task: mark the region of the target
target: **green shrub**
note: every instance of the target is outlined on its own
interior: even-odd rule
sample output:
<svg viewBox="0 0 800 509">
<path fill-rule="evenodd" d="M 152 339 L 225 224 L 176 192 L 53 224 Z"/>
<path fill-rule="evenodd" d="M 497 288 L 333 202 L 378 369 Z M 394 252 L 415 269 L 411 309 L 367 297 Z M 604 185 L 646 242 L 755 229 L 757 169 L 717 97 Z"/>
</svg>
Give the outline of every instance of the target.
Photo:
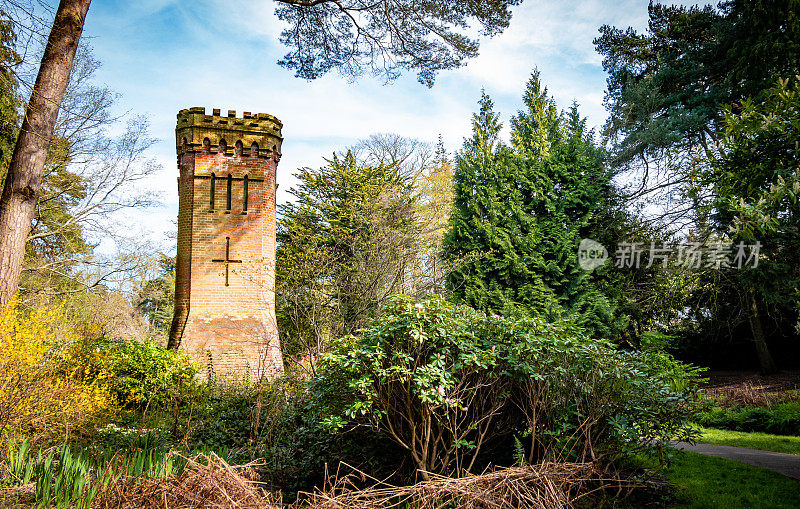
<svg viewBox="0 0 800 509">
<path fill-rule="evenodd" d="M 734 431 L 755 432 L 762 432 L 781 435 L 800 435 L 800 402 L 788 402 L 779 404 L 772 408 L 736 407 L 725 408 L 715 407 L 700 413 L 697 419 L 698 425 Z"/>
<path fill-rule="evenodd" d="M 641 448 L 643 443 L 663 445 L 667 440 L 692 438 L 691 421 L 698 380 L 695 372 L 678 363 L 669 364 L 669 377 L 664 376 L 667 354 L 660 354 L 654 366 L 652 355 L 619 351 L 609 342 L 587 338 L 580 328 L 569 322 L 548 323 L 538 319 L 513 320 L 485 314 L 432 297 L 420 302 L 399 295 L 387 306 L 385 313 L 357 336 L 348 336 L 335 341 L 312 385 L 315 402 L 325 409 L 325 423 L 330 430 L 362 425 L 371 428 L 408 452 L 417 468 L 424 472 L 462 474 L 486 462 L 490 449 L 507 446 L 509 457 L 520 454 L 521 437 L 525 439 L 524 457 L 529 462 L 549 455 L 575 460 L 593 459 Z"/>
<path fill-rule="evenodd" d="M 398 483 L 409 482 L 414 471 L 403 464 L 405 455 L 397 446 L 373 430 L 365 427 L 342 430 L 332 434 L 324 428 L 317 404 L 308 395 L 294 399 L 276 416 L 275 431 L 269 439 L 263 440 L 259 455 L 266 461 L 265 480 L 273 490 L 282 490 L 287 501 L 291 501 L 298 491 L 313 491 L 314 487 L 323 485 L 332 469 L 336 469 L 342 462 L 378 478 L 387 479 L 394 475 Z"/>
<path fill-rule="evenodd" d="M 106 353 L 104 365 L 107 386 L 123 407 L 139 409 L 165 409 L 197 388 L 196 375 L 198 370 L 183 351 L 164 348 L 149 341 L 144 342 L 128 341 L 110 341 L 100 346 Z"/>
<path fill-rule="evenodd" d="M 225 447 L 234 448 L 240 448 L 249 446 L 251 419 L 253 400 L 242 387 L 222 386 L 208 386 L 203 396 L 195 403 L 192 414 L 192 420 L 188 423 L 190 430 L 190 437 L 194 445 L 209 447 L 213 449 Z"/>
<path fill-rule="evenodd" d="M 690 390 L 698 384 L 707 381 L 700 376 L 705 368 L 681 362 L 667 352 L 676 338 L 665 334 L 651 331 L 643 333 L 640 342 L 639 354 L 650 371 L 654 373 L 656 377 L 667 382 L 673 391 L 680 392 Z"/>
</svg>

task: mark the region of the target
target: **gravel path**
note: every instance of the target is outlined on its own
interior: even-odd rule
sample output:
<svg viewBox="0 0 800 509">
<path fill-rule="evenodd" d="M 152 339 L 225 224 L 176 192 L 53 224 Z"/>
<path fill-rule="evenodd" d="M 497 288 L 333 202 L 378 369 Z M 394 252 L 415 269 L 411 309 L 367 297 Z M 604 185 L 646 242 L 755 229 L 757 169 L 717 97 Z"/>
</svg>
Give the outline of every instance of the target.
<svg viewBox="0 0 800 509">
<path fill-rule="evenodd" d="M 800 455 L 782 453 L 731 446 L 708 444 L 698 444 L 692 445 L 681 441 L 673 445 L 676 449 L 689 451 L 701 454 L 729 459 L 764 468 L 777 472 L 794 479 L 800 480 Z"/>
</svg>

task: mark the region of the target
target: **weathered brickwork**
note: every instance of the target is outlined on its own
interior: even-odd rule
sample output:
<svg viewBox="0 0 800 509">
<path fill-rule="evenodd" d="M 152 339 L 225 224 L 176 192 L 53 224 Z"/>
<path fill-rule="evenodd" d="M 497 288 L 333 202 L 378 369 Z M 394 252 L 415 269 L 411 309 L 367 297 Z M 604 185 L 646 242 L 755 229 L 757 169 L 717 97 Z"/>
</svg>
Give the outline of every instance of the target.
<svg viewBox="0 0 800 509">
<path fill-rule="evenodd" d="M 204 367 L 206 377 L 212 370 L 216 376 L 255 379 L 274 377 L 284 371 L 275 315 L 276 174 L 281 144 L 281 122 L 271 115 L 246 113 L 239 119 L 232 110 L 224 117 L 216 109 L 208 116 L 203 108 L 192 108 L 179 112 L 176 133 L 179 173 L 178 185 L 179 195 L 178 239 L 176 266 L 175 312 L 169 339 L 170 346 L 183 348 Z"/>
</svg>

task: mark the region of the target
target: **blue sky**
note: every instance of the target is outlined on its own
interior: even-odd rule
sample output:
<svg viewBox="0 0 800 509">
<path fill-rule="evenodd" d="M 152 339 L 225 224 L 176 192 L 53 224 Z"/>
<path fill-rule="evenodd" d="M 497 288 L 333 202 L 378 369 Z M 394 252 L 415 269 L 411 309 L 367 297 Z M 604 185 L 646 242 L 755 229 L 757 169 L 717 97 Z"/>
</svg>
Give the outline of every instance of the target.
<svg viewBox="0 0 800 509">
<path fill-rule="evenodd" d="M 480 55 L 462 69 L 440 73 L 432 90 L 420 85 L 412 72 L 387 85 L 370 77 L 352 83 L 334 73 L 312 82 L 298 79 L 276 64 L 286 50 L 277 42 L 281 27 L 271 1 L 94 0 L 90 9 L 84 34 L 90 38 L 95 54 L 103 63 L 97 79 L 123 95 L 117 109 L 150 117 L 153 136 L 160 140 L 151 152 L 164 168 L 149 184 L 162 192 L 163 206 L 151 211 L 140 225 L 153 240 L 163 240 L 177 214 L 177 202 L 174 134 L 176 111 L 193 106 L 271 113 L 283 121 L 285 139 L 279 173 L 279 201 L 287 199 L 296 167 L 324 165 L 323 158 L 376 132 L 392 132 L 432 142 L 441 134 L 449 151 L 457 150 L 470 130 L 470 121 L 482 88 L 491 96 L 505 123 L 520 107 L 522 92 L 532 69 L 537 67 L 561 109 L 577 99 L 590 125 L 601 126 L 606 115 L 602 104 L 606 77 L 592 43 L 602 24 L 644 29 L 647 19 L 647 0 L 598 1 L 527 0 L 515 8 L 510 28 L 500 35 L 482 42 Z"/>
</svg>

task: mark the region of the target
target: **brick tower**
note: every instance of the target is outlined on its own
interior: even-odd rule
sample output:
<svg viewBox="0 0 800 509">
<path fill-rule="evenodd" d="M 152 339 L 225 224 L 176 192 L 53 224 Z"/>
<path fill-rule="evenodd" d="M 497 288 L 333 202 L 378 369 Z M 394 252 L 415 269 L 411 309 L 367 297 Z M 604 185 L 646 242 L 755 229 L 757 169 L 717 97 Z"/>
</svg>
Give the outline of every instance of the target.
<svg viewBox="0 0 800 509">
<path fill-rule="evenodd" d="M 176 134 L 179 173 L 178 184 L 179 202 L 175 300 L 175 310 L 169 338 L 169 347 L 185 349 L 205 370 L 205 376 L 209 376 L 209 368 L 218 376 L 252 379 L 271 378 L 284 371 L 275 315 L 276 173 L 281 151 L 281 122 L 270 114 L 245 112 L 240 119 L 233 110 L 221 117 L 219 109 L 214 109 L 212 115 L 205 115 L 205 108 L 192 108 L 178 112 Z"/>
</svg>

